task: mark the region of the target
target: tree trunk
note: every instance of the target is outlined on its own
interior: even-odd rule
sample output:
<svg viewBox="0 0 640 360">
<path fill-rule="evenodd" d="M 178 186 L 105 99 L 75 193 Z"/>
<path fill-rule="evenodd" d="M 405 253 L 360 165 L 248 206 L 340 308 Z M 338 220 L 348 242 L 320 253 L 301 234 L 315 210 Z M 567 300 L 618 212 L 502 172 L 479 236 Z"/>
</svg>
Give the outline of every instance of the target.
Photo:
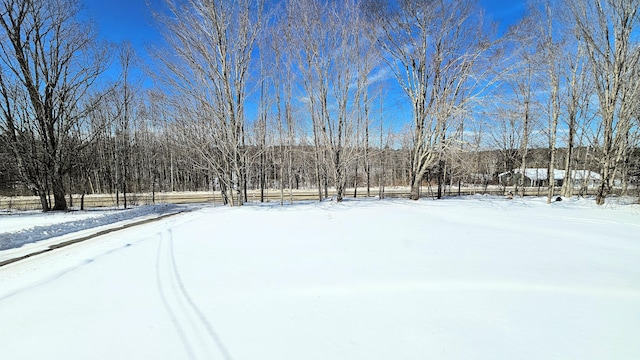
<svg viewBox="0 0 640 360">
<path fill-rule="evenodd" d="M 336 187 L 336 201 L 338 202 L 342 202 L 344 197 L 345 189 L 345 188 L 341 181 Z"/>
<path fill-rule="evenodd" d="M 64 211 L 68 210 L 62 178 L 61 176 L 53 176 L 52 181 L 52 190 L 54 198 L 54 206 L 52 210 L 57 211 Z"/>
<path fill-rule="evenodd" d="M 562 191 L 562 195 L 566 197 L 571 197 L 573 194 L 573 184 L 574 184 L 572 164 L 574 145 L 574 134 L 573 121 L 570 119 L 569 128 L 567 151 L 564 168 L 565 174 L 563 181 Z"/>
<path fill-rule="evenodd" d="M 40 201 L 42 209 L 43 212 L 47 212 L 51 210 L 50 208 L 50 204 L 48 200 L 47 193 L 44 191 L 38 191 L 37 190 Z"/>
<path fill-rule="evenodd" d="M 358 177 L 358 161 L 356 161 L 355 164 L 355 169 L 354 186 L 354 192 L 353 197 L 356 198 L 357 198 Z"/>
<path fill-rule="evenodd" d="M 419 200 L 420 196 L 420 190 L 423 174 L 416 174 L 415 176 L 411 176 L 410 179 L 410 197 L 408 197 L 412 200 Z"/>
<path fill-rule="evenodd" d="M 548 186 L 547 203 L 551 203 L 552 199 L 555 194 L 555 172 L 556 150 L 557 152 L 556 143 L 556 137 L 558 120 L 559 112 L 559 104 L 554 104 L 553 117 L 550 132 L 551 134 L 549 146 L 550 146 L 550 154 L 548 170 L 548 177 L 549 181 Z"/>
<path fill-rule="evenodd" d="M 320 170 L 319 150 L 316 146 L 315 153 L 315 168 L 314 166 L 315 172 L 317 185 L 318 195 L 318 201 L 322 201 L 323 200 L 322 189 L 322 180 Z"/>
<path fill-rule="evenodd" d="M 126 167 L 127 169 L 127 164 L 125 164 L 124 167 L 123 171 L 123 175 L 124 177 L 122 187 L 123 185 L 123 203 L 124 209 L 127 209 L 127 174 Z"/>
<path fill-rule="evenodd" d="M 445 167 L 445 161 L 443 160 L 439 160 L 438 164 L 437 183 L 437 199 L 442 199 L 443 186 L 445 181 L 444 171 Z"/>
<path fill-rule="evenodd" d="M 522 153 L 521 168 L 521 172 L 520 177 L 518 181 L 518 185 L 520 186 L 520 196 L 523 197 L 525 196 L 525 188 L 526 184 L 525 181 L 527 153 L 528 153 L 528 146 L 529 124 L 529 109 L 528 102 L 525 102 L 525 110 L 523 136 L 522 144 L 521 149 Z"/>
<path fill-rule="evenodd" d="M 606 196 L 608 195 L 609 189 L 603 178 L 603 180 L 598 189 L 596 196 L 596 204 L 599 205 L 604 205 Z"/>
</svg>

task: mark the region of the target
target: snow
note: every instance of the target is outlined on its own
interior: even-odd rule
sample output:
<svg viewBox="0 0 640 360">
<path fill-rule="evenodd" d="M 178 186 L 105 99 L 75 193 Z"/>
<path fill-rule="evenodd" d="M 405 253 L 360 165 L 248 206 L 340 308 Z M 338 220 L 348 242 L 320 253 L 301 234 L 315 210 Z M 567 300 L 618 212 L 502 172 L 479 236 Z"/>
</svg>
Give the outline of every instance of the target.
<svg viewBox="0 0 640 360">
<path fill-rule="evenodd" d="M 104 212 L 93 211 L 65 213 L 53 212 L 44 213 L 40 211 L 26 211 L 22 212 L 15 212 L 4 214 L 0 214 L 0 233 L 8 233 L 22 231 L 36 227 L 47 226 L 74 221 L 90 219 L 104 215 Z"/>
<path fill-rule="evenodd" d="M 15 211 L 0 215 L 0 262 L 12 258 L 35 252 L 46 248 L 50 245 L 62 242 L 75 237 L 91 235 L 96 232 L 128 224 L 132 222 L 157 217 L 164 214 L 180 212 L 198 206 L 194 205 L 189 206 L 168 204 L 160 204 L 158 205 L 135 207 L 121 210 L 115 209 L 96 209 L 85 211 L 55 212 L 44 213 L 33 211 Z"/>
<path fill-rule="evenodd" d="M 591 200 L 572 198 L 546 205 L 546 198 L 508 200 L 497 197 L 479 196 L 436 201 L 366 200 L 296 204 L 292 206 L 254 205 L 238 208 L 204 208 L 105 235 L 0 268 L 0 354 L 1 358 L 39 359 L 44 358 L 87 359 L 144 358 L 163 359 L 640 359 L 640 238 L 640 207 L 613 203 L 597 208 Z"/>
</svg>

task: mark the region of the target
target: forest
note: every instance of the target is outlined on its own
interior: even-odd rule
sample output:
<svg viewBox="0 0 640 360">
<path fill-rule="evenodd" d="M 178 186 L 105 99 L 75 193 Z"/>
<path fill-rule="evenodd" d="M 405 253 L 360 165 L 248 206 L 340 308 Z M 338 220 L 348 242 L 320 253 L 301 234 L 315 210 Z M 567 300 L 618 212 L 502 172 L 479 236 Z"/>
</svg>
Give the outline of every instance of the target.
<svg viewBox="0 0 640 360">
<path fill-rule="evenodd" d="M 409 198 L 417 201 L 425 184 L 436 187 L 440 198 L 443 186 L 498 185 L 500 174 L 541 167 L 550 174 L 563 170 L 563 182 L 547 181 L 543 190 L 548 199 L 581 194 L 574 178 L 580 170 L 599 174 L 593 191 L 598 205 L 614 193 L 636 195 L 640 176 L 640 0 L 530 0 L 524 17 L 504 31 L 486 17 L 477 0 L 290 0 L 275 2 L 260 0 L 166 0 L 161 8 L 149 9 L 165 41 L 151 46 L 152 63 L 143 62 L 130 43 L 110 44 L 101 38 L 78 0 L 0 0 L 0 196 L 36 195 L 43 211 L 69 209 L 68 194 L 125 194 L 183 191 L 215 191 L 232 207 L 246 203 L 248 191 L 314 189 L 319 201 L 331 196 L 338 202 L 363 187 L 367 196 L 381 195 L 383 187 L 407 186 Z M 514 185 L 517 194 L 524 195 L 525 177 L 521 175 Z"/>
</svg>

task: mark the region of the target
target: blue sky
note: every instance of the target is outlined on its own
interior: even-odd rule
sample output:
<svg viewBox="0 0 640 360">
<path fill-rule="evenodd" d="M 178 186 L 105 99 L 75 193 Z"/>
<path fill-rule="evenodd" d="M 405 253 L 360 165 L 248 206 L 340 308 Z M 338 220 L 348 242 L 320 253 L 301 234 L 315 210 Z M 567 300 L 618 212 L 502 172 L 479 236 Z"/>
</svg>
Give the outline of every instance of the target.
<svg viewBox="0 0 640 360">
<path fill-rule="evenodd" d="M 145 43 L 159 40 L 161 37 L 153 25 L 153 18 L 149 7 L 158 8 L 165 0 L 82 0 L 87 13 L 96 23 L 102 36 L 112 42 L 130 41 L 137 48 L 141 48 Z"/>
<path fill-rule="evenodd" d="M 526 1 L 522 0 L 480 0 L 480 2 L 485 9 L 488 16 L 495 21 L 499 21 L 501 30 L 505 30 L 507 26 L 513 24 L 523 15 L 526 7 Z"/>
<path fill-rule="evenodd" d="M 97 25 L 101 35 L 108 40 L 115 43 L 130 41 L 144 59 L 145 57 L 144 45 L 160 41 L 162 38 L 155 27 L 151 13 L 151 9 L 159 9 L 166 0 L 82 0 L 88 16 L 94 20 Z M 480 0 L 481 4 L 485 7 L 487 13 L 492 19 L 500 22 L 502 30 L 517 20 L 523 13 L 525 6 L 525 0 Z"/>
<path fill-rule="evenodd" d="M 126 41 L 130 42 L 133 46 L 141 60 L 150 63 L 150 58 L 146 49 L 149 45 L 161 42 L 162 38 L 155 25 L 151 9 L 158 10 L 163 6 L 166 0 L 81 0 L 85 8 L 85 12 L 97 25 L 100 35 L 108 41 L 115 43 Z M 487 17 L 500 23 L 499 30 L 504 31 L 510 25 L 516 22 L 523 14 L 526 2 L 525 0 L 480 0 L 481 5 L 485 8 Z M 402 93 L 392 85 L 388 90 L 385 102 L 385 109 L 386 117 L 401 119 L 410 115 L 410 109 L 405 108 L 406 102 Z M 145 86 L 151 86 L 151 81 L 144 81 Z M 114 77 L 117 77 L 118 71 L 114 68 Z M 402 119 L 396 124 L 402 124 Z"/>
</svg>

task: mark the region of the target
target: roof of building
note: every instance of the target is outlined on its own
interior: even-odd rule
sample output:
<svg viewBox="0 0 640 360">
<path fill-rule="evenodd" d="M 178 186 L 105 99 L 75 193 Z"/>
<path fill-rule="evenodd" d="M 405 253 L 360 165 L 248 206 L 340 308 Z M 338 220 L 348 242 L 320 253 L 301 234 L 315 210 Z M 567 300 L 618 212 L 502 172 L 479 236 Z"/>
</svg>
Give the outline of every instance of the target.
<svg viewBox="0 0 640 360">
<path fill-rule="evenodd" d="M 544 168 L 526 168 L 525 171 L 524 176 L 534 181 L 545 180 L 549 179 L 547 174 L 548 169 Z M 600 180 L 600 174 L 587 170 L 572 170 L 572 175 L 571 177 L 575 180 L 583 180 L 585 179 Z M 554 180 L 561 180 L 565 178 L 565 170 L 559 170 L 555 169 L 554 172 Z M 508 174 L 519 174 L 522 172 L 521 169 L 515 169 L 511 171 L 499 174 L 500 178 L 501 177 Z"/>
</svg>

